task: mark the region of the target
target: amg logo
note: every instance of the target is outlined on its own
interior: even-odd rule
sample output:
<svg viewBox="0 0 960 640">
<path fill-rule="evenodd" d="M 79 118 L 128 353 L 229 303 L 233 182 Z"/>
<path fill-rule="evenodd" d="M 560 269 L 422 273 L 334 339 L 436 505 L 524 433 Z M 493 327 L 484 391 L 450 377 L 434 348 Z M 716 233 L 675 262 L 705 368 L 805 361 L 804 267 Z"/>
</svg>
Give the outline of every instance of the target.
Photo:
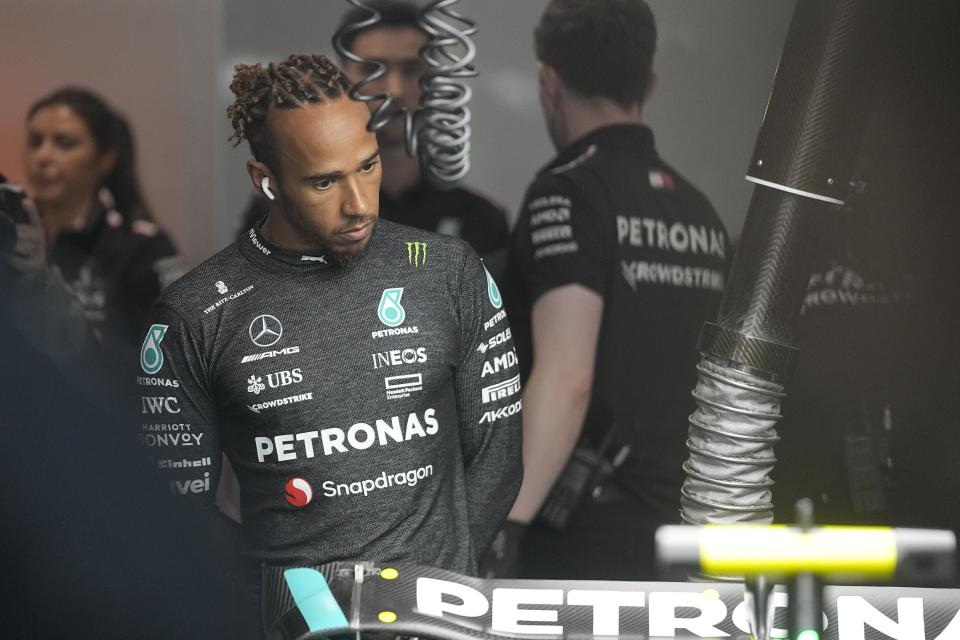
<svg viewBox="0 0 960 640">
<path fill-rule="evenodd" d="M 172 414 L 180 413 L 181 410 L 178 405 L 178 398 L 174 397 L 153 397 L 141 396 L 142 408 L 142 413 L 147 414 L 169 413 Z"/>
<path fill-rule="evenodd" d="M 300 353 L 300 346 L 293 346 L 278 350 L 274 350 L 245 356 L 241 359 L 241 363 L 246 363 L 279 356 Z"/>
<path fill-rule="evenodd" d="M 512 368 L 518 364 L 518 360 L 515 350 L 510 351 L 485 362 L 484 363 L 481 375 L 482 378 L 488 375 Z"/>
<path fill-rule="evenodd" d="M 492 423 L 503 418 L 515 415 L 517 413 L 521 410 L 522 405 L 522 401 L 519 400 L 512 404 L 495 410 L 491 410 L 484 413 L 479 422 L 479 424 L 488 423 Z"/>
<path fill-rule="evenodd" d="M 520 377 L 518 375 L 505 381 L 482 389 L 482 403 L 487 403 L 506 398 L 515 394 L 520 391 Z"/>
</svg>

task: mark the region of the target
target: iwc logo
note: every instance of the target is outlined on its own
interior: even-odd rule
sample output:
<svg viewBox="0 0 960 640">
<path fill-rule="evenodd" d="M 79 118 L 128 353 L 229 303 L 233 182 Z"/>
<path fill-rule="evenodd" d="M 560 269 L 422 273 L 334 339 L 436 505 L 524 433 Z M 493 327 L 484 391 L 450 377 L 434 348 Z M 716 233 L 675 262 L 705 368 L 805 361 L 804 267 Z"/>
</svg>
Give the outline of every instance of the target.
<svg viewBox="0 0 960 640">
<path fill-rule="evenodd" d="M 140 363 L 143 371 L 149 374 L 155 374 L 161 369 L 164 361 L 164 357 L 160 345 L 168 328 L 168 325 L 160 324 L 153 324 L 148 331 L 142 346 L 140 357 Z"/>
<path fill-rule="evenodd" d="M 499 309 L 502 307 L 502 300 L 500 292 L 494 280 L 484 266 L 487 280 L 487 290 L 489 299 L 494 308 Z"/>
<path fill-rule="evenodd" d="M 383 291 L 377 311 L 379 320 L 385 325 L 389 327 L 396 327 L 402 324 L 405 319 L 405 311 L 401 304 L 401 299 L 404 289 L 402 288 L 390 288 Z"/>
</svg>

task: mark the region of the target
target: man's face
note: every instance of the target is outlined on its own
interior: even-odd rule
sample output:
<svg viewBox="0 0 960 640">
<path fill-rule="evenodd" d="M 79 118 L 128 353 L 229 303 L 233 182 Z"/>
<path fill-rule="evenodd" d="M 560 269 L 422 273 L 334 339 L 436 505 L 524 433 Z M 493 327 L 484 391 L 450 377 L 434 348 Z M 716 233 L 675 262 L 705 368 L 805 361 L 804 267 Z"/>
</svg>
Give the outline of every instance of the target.
<svg viewBox="0 0 960 640">
<path fill-rule="evenodd" d="M 394 104 L 401 106 L 412 112 L 418 108 L 421 95 L 419 79 L 426 65 L 416 53 L 427 41 L 427 36 L 417 28 L 403 26 L 375 27 L 361 33 L 353 41 L 351 51 L 361 57 L 378 60 L 386 64 L 385 74 L 361 89 L 364 94 L 389 93 L 394 99 Z M 383 147 L 404 145 L 404 131 L 402 119 L 396 118 L 379 132 Z M 344 70 L 351 82 L 356 83 L 370 74 L 374 68 L 357 63 L 345 62 Z M 370 105 L 376 109 L 380 102 L 375 102 Z"/>
<path fill-rule="evenodd" d="M 268 116 L 280 169 L 278 203 L 281 212 L 306 243 L 324 247 L 339 264 L 355 262 L 365 250 L 378 216 L 381 172 L 376 136 L 365 128 L 370 113 L 362 103 L 344 97 L 292 109 L 271 109 Z"/>
</svg>

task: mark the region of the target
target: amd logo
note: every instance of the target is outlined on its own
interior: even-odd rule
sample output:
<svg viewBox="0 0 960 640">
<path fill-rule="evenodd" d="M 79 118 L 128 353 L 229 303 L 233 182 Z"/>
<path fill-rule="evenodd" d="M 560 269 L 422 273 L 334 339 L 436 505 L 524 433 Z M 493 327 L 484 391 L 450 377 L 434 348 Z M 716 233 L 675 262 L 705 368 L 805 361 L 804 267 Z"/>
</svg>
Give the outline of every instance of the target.
<svg viewBox="0 0 960 640">
<path fill-rule="evenodd" d="M 483 369 L 481 375 L 482 378 L 495 373 L 512 368 L 518 364 L 516 351 L 512 350 L 499 356 L 484 362 Z"/>
<path fill-rule="evenodd" d="M 147 414 L 163 414 L 161 413 L 175 414 L 180 413 L 181 410 L 178 404 L 178 398 L 174 397 L 141 396 L 142 408 L 142 413 Z"/>
</svg>

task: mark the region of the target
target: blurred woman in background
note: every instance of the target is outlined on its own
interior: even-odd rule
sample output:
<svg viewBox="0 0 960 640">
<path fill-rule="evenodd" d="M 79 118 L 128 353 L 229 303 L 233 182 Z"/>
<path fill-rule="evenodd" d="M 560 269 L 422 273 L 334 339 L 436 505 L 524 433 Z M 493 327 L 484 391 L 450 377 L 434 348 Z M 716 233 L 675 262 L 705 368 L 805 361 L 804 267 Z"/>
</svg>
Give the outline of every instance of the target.
<svg viewBox="0 0 960 640">
<path fill-rule="evenodd" d="M 78 88 L 62 88 L 36 102 L 27 113 L 24 161 L 29 193 L 37 208 L 42 228 L 35 223 L 21 230 L 15 251 L 25 293 L 45 300 L 46 307 L 40 315 L 56 314 L 57 292 L 65 282 L 79 307 L 88 330 L 97 338 L 107 335 L 137 347 L 147 309 L 160 290 L 182 273 L 177 253 L 170 239 L 155 225 L 137 179 L 132 133 L 125 119 L 92 92 Z M 64 336 L 50 335 L 53 342 Z"/>
</svg>

